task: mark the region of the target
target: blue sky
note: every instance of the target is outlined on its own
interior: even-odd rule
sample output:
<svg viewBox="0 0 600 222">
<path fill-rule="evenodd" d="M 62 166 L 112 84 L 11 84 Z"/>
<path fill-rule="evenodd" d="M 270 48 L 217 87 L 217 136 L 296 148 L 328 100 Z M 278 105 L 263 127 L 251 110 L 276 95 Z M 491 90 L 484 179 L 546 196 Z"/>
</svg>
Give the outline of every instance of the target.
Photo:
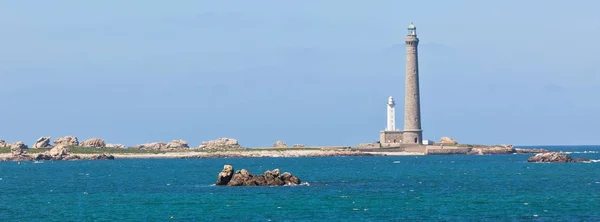
<svg viewBox="0 0 600 222">
<path fill-rule="evenodd" d="M 238 138 L 243 146 L 270 146 L 278 140 L 309 145 L 351 145 L 377 141 L 379 131 L 385 128 L 387 96 L 397 98 L 398 114 L 403 113 L 405 50 L 403 45 L 407 24 L 415 22 L 420 40 L 419 57 L 424 138 L 438 140 L 442 136 L 452 136 L 462 143 L 565 144 L 597 144 L 600 122 L 600 65 L 597 54 L 600 49 L 599 3 L 595 1 L 406 1 L 392 0 L 370 1 L 313 0 L 294 3 L 278 1 L 160 1 L 136 0 L 82 1 L 78 0 L 32 1 L 7 0 L 0 2 L 0 121 L 0 139 L 33 143 L 37 137 L 74 135 L 82 139 L 100 137 L 111 143 L 135 144 L 184 138 L 194 147 L 203 141 L 224 137 Z M 403 128 L 401 115 L 396 127 Z"/>
</svg>

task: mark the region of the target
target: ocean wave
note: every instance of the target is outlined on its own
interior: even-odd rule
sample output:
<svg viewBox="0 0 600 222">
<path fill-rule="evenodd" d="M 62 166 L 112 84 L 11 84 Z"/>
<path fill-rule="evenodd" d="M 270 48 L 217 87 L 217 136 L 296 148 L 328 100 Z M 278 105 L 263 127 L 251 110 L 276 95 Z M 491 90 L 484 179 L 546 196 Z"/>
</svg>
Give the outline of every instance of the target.
<svg viewBox="0 0 600 222">
<path fill-rule="evenodd" d="M 572 153 L 578 154 L 582 153 L 587 154 L 591 153 L 593 154 L 600 153 L 600 151 L 562 151 L 559 153 L 568 154 L 574 154 Z"/>
</svg>

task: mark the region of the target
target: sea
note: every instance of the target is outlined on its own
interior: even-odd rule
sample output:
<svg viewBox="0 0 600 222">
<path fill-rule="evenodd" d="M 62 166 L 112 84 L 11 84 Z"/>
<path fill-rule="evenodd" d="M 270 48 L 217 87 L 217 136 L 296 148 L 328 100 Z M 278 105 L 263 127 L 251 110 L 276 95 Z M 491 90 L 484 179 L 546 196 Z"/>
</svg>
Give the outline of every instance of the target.
<svg viewBox="0 0 600 222">
<path fill-rule="evenodd" d="M 0 162 L 0 221 L 600 221 L 600 146 L 535 146 L 566 153 L 572 156 L 593 159 L 587 163 L 529 163 L 525 160 L 534 154 L 492 155 L 323 157 L 297 158 L 224 158 L 202 159 L 122 159 L 111 161 L 48 161 L 39 163 L 29 162 Z M 213 185 L 224 164 L 232 164 L 235 169 L 246 169 L 255 174 L 277 168 L 301 178 L 302 184 L 298 186 L 266 187 L 225 187 Z"/>
</svg>

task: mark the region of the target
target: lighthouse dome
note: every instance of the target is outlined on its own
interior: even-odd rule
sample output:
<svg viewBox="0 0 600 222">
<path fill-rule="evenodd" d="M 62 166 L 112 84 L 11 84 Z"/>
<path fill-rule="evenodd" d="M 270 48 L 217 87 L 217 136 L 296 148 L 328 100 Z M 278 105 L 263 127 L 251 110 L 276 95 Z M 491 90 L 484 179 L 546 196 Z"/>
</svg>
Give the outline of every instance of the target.
<svg viewBox="0 0 600 222">
<path fill-rule="evenodd" d="M 408 27 L 409 30 L 415 30 L 416 28 L 416 27 L 412 22 Z"/>
</svg>

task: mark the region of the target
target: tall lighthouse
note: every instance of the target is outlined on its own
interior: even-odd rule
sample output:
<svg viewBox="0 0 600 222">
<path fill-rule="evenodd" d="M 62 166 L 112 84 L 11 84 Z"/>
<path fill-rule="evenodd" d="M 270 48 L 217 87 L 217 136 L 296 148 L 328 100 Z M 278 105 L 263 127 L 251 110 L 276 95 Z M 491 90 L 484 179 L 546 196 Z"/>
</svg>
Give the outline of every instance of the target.
<svg viewBox="0 0 600 222">
<path fill-rule="evenodd" d="M 418 63 L 418 47 L 419 39 L 417 38 L 416 27 L 412 22 L 408 27 L 408 32 L 405 39 L 406 49 L 406 68 L 405 105 L 404 126 L 402 143 L 407 144 L 422 144 L 421 114 L 420 109 L 419 74 Z"/>
</svg>

